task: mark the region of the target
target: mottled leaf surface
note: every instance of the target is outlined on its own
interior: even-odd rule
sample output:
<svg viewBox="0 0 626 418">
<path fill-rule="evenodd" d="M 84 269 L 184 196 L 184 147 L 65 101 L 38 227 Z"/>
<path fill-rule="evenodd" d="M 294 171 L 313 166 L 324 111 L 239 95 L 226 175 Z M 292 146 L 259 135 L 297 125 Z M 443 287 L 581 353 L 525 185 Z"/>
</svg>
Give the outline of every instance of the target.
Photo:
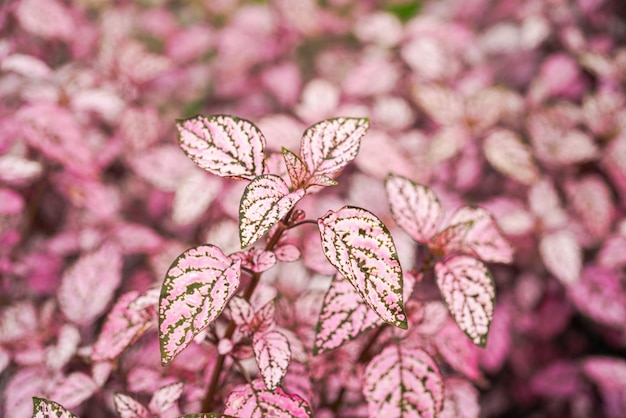
<svg viewBox="0 0 626 418">
<path fill-rule="evenodd" d="M 323 250 L 330 263 L 345 277 L 349 280 L 365 301 L 384 321 L 403 329 L 407 329 L 407 319 L 404 311 L 402 298 L 403 280 L 402 272 L 394 242 L 385 225 L 372 213 L 360 208 L 346 206 L 336 212 L 330 211 L 323 217 L 318 220 Z"/>
<path fill-rule="evenodd" d="M 442 378 L 434 361 L 426 352 L 418 348 L 409 348 L 397 345 L 393 345 L 386 348 L 371 360 L 365 370 L 363 392 L 368 403 L 370 416 L 375 417 L 436 417 L 443 406 L 444 391 Z"/>
<path fill-rule="evenodd" d="M 426 243 L 435 235 L 442 220 L 443 216 L 443 211 L 440 203 L 434 192 L 429 188 L 418 184 L 406 178 L 394 175 L 389 175 L 386 180 L 385 184 L 392 214 L 396 223 L 416 241 L 420 243 Z"/>
<path fill-rule="evenodd" d="M 288 339 L 280 332 L 275 330 L 266 332 L 256 333 L 253 336 L 253 349 L 258 367 L 266 387 L 270 390 L 276 389 L 281 382 L 287 371 L 291 358 L 291 351 Z"/>
<path fill-rule="evenodd" d="M 439 262 L 435 266 L 436 282 L 452 316 L 459 326 L 476 345 L 485 346 L 489 329 L 493 316 L 495 301 L 495 285 L 490 273 L 484 264 L 475 258 L 463 255 L 457 255 Z"/>
<path fill-rule="evenodd" d="M 115 290 L 120 285 L 122 262 L 121 254 L 116 246 L 109 244 L 105 244 L 96 251 L 81 256 L 63 275 L 58 292 L 58 298 L 61 309 L 67 318 L 79 325 L 89 324 L 102 314 L 111 300 Z"/>
<path fill-rule="evenodd" d="M 458 224 L 465 224 L 471 222 L 471 226 L 468 231 L 463 240 L 463 246 L 466 250 L 482 260 L 488 262 L 507 263 L 511 263 L 513 260 L 514 249 L 504 237 L 492 215 L 484 209 L 477 207 L 473 207 L 465 206 L 456 211 L 453 215 L 450 223 L 453 225 Z"/>
<path fill-rule="evenodd" d="M 114 396 L 114 403 L 116 411 L 119 414 L 120 418 L 150 418 L 150 414 L 148 410 L 140 403 L 131 397 L 127 395 L 120 393 L 116 393 Z"/>
<path fill-rule="evenodd" d="M 225 177 L 233 177 L 251 179 L 262 174 L 265 169 L 264 157 L 265 138 L 258 128 L 252 123 L 246 120 L 226 115 L 203 116 L 199 115 L 188 119 L 178 121 L 179 143 L 184 152 L 200 167 L 214 174 Z"/>
<path fill-rule="evenodd" d="M 45 399 L 34 397 L 33 398 L 34 409 L 32 418 L 48 418 L 52 417 L 63 418 L 78 418 L 77 416 L 71 413 L 62 406 L 55 402 Z"/>
<path fill-rule="evenodd" d="M 369 120 L 360 118 L 335 118 L 322 121 L 306 129 L 301 142 L 301 155 L 310 175 L 332 174 L 340 170 L 355 158 L 358 153 L 360 142 L 369 127 Z"/>
<path fill-rule="evenodd" d="M 309 174 L 306 166 L 299 156 L 285 148 L 282 148 L 282 153 L 285 163 L 290 180 L 293 188 L 296 189 L 301 188 L 305 186 L 305 182 L 309 176 Z"/>
<path fill-rule="evenodd" d="M 242 249 L 255 242 L 291 210 L 294 206 L 306 193 L 302 188 L 291 193 L 286 183 L 278 175 L 266 174 L 256 178 L 248 184 L 241 199 L 239 209 L 240 237 Z"/>
<path fill-rule="evenodd" d="M 339 347 L 346 342 L 354 339 L 362 333 L 382 324 L 383 322 L 380 318 L 363 300 L 352 284 L 338 273 L 333 280 L 329 289 L 324 298 L 322 310 L 319 317 L 313 350 L 313 355 Z"/>
<path fill-rule="evenodd" d="M 219 248 L 211 245 L 202 245 L 187 250 L 176 259 L 168 271 L 161 290 L 161 296 L 159 302 L 159 335 L 162 363 L 166 365 L 191 342 L 192 338 L 220 315 L 226 304 L 239 286 L 240 264 L 225 256 Z"/>
<path fill-rule="evenodd" d="M 281 388 L 277 388 L 273 391 L 267 390 L 262 379 L 257 379 L 250 384 L 238 386 L 231 393 L 226 402 L 226 408 L 224 413 L 241 418 L 285 417 L 301 418 L 312 417 L 312 413 L 309 407 L 304 400 L 297 395 L 291 395 L 284 392 Z"/>
<path fill-rule="evenodd" d="M 557 278 L 563 285 L 568 286 L 576 283 L 579 279 L 582 266 L 582 250 L 579 245 L 574 234 L 567 230 L 556 231 L 544 236 L 539 243 L 539 251 L 542 259 L 547 270 Z"/>
</svg>

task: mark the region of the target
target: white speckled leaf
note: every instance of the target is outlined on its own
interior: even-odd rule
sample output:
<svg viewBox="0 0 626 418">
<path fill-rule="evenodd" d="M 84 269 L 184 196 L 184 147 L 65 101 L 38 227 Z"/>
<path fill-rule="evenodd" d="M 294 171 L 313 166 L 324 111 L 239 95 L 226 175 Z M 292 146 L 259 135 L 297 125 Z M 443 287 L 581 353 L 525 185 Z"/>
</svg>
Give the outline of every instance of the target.
<svg viewBox="0 0 626 418">
<path fill-rule="evenodd" d="M 220 315 L 229 299 L 233 296 L 239 285 L 240 267 L 240 261 L 234 262 L 229 258 L 217 247 L 210 245 L 202 245 L 187 250 L 176 259 L 168 271 L 162 287 L 159 303 L 159 335 L 162 365 L 166 365 L 192 341 L 193 337 L 206 327 Z"/>
<path fill-rule="evenodd" d="M 330 211 L 323 217 L 318 220 L 323 250 L 330 263 L 345 277 L 349 280 L 367 304 L 386 322 L 403 329 L 407 329 L 407 320 L 403 305 L 403 277 L 394 242 L 387 228 L 374 214 L 361 208 L 346 206 L 336 212 Z"/>
<path fill-rule="evenodd" d="M 364 378 L 363 393 L 368 403 L 370 416 L 375 417 L 430 418 L 436 417 L 443 406 L 444 390 L 442 378 L 434 361 L 423 349 L 393 345 L 386 348 L 371 360 L 364 372 Z"/>
<path fill-rule="evenodd" d="M 482 347 L 486 346 L 487 336 L 492 321 L 495 304 L 495 285 L 491 275 L 485 265 L 480 261 L 472 257 L 463 255 L 457 255 L 439 262 L 435 266 L 436 282 L 454 320 L 470 339 L 473 343 Z"/>
<path fill-rule="evenodd" d="M 319 317 L 313 350 L 313 355 L 339 347 L 346 342 L 354 339 L 361 334 L 383 323 L 379 316 L 365 303 L 352 284 L 341 275 L 337 274 L 324 298 L 322 310 Z"/>
<path fill-rule="evenodd" d="M 267 389 L 272 390 L 276 389 L 280 384 L 287 371 L 291 358 L 291 351 L 288 339 L 281 333 L 275 330 L 266 332 L 258 333 L 253 333 L 253 349 L 258 367 Z"/>
<path fill-rule="evenodd" d="M 79 418 L 73 414 L 68 411 L 62 406 L 55 402 L 45 399 L 33 397 L 34 409 L 32 418 L 48 418 L 52 417 L 63 418 Z"/>
<path fill-rule="evenodd" d="M 282 178 L 272 174 L 266 174 L 256 178 L 248 184 L 241 199 L 239 208 L 240 238 L 242 249 L 255 242 L 291 210 L 295 205 L 305 194 L 305 190 L 301 189 L 291 192 Z"/>
<path fill-rule="evenodd" d="M 199 115 L 188 119 L 176 121 L 179 134 L 179 143 L 184 152 L 200 167 L 214 174 L 224 177 L 231 177 L 251 179 L 262 174 L 265 169 L 264 154 L 265 138 L 258 128 L 250 121 L 226 115 L 203 116 Z"/>
<path fill-rule="evenodd" d="M 285 393 L 280 387 L 272 391 L 266 389 L 264 382 L 260 379 L 256 379 L 251 384 L 241 385 L 234 388 L 226 402 L 226 407 L 224 413 L 235 416 L 239 418 L 261 418 L 268 417 L 303 418 L 312 417 L 312 413 L 306 402 L 300 396 Z"/>
<path fill-rule="evenodd" d="M 301 188 L 305 186 L 305 182 L 309 175 L 308 171 L 304 163 L 299 156 L 295 154 L 286 148 L 282 148 L 282 153 L 290 180 L 293 188 L 296 189 Z"/>
<path fill-rule="evenodd" d="M 307 128 L 303 135 L 301 143 L 301 155 L 310 175 L 332 174 L 340 170 L 355 158 L 358 153 L 361 139 L 369 127 L 369 120 L 362 118 L 335 118 L 322 121 Z"/>
<path fill-rule="evenodd" d="M 116 393 L 114 396 L 114 400 L 115 408 L 120 417 L 121 418 L 150 418 L 150 414 L 148 410 L 140 403 L 131 397 L 127 395 L 120 393 Z"/>
<path fill-rule="evenodd" d="M 442 220 L 443 216 L 443 211 L 440 203 L 436 195 L 430 188 L 417 184 L 406 178 L 390 174 L 387 178 L 385 184 L 392 214 L 396 223 L 416 241 L 420 243 L 426 243 L 435 235 Z"/>
</svg>

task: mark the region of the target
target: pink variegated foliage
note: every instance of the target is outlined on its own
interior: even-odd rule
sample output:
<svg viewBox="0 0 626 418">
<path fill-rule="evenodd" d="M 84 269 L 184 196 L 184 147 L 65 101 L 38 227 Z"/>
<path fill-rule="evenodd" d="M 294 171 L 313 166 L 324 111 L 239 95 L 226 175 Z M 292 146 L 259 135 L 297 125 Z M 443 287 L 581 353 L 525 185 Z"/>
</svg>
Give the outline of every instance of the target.
<svg viewBox="0 0 626 418">
<path fill-rule="evenodd" d="M 498 417 L 503 416 L 626 417 L 623 352 L 626 346 L 626 21 L 622 0 L 466 0 L 412 1 L 402 0 L 221 0 L 201 2 L 13 0 L 0 4 L 0 417 L 66 416 L 191 418 L 245 416 L 367 417 L 374 416 Z"/>
</svg>

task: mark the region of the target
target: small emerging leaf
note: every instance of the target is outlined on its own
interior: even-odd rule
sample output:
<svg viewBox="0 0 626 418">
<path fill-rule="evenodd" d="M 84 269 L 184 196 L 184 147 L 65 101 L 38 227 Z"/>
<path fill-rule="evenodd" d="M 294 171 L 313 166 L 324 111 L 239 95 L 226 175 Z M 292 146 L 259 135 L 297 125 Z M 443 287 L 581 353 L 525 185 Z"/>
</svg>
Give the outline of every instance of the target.
<svg viewBox="0 0 626 418">
<path fill-rule="evenodd" d="M 301 155 L 310 175 L 333 174 L 340 170 L 355 158 L 358 153 L 361 139 L 369 127 L 369 120 L 361 118 L 335 118 L 322 121 L 306 129 L 301 142 Z"/>
<path fill-rule="evenodd" d="M 336 212 L 330 211 L 318 221 L 323 250 L 330 263 L 345 277 L 349 280 L 365 301 L 384 321 L 403 329 L 407 329 L 407 320 L 403 305 L 403 277 L 394 242 L 386 226 L 373 214 L 361 208 L 346 206 Z"/>
<path fill-rule="evenodd" d="M 62 406 L 55 402 L 45 399 L 33 397 L 34 409 L 32 418 L 48 418 L 52 417 L 63 418 L 78 418 L 77 416 L 68 411 Z"/>
<path fill-rule="evenodd" d="M 482 262 L 472 257 L 460 255 L 438 262 L 435 266 L 435 272 L 437 284 L 452 316 L 458 325 L 475 344 L 484 347 L 486 343 L 489 329 L 493 316 L 495 301 L 495 285 L 490 273 Z"/>
<path fill-rule="evenodd" d="M 333 280 L 324 300 L 322 310 L 319 317 L 313 350 L 313 355 L 339 347 L 344 343 L 354 339 L 362 333 L 382 324 L 380 317 L 364 302 L 351 283 L 338 273 Z"/>
<path fill-rule="evenodd" d="M 184 152 L 200 167 L 218 176 L 251 179 L 262 174 L 265 169 L 264 156 L 265 138 L 258 128 L 252 123 L 246 120 L 226 115 L 203 116 L 199 115 L 188 119 L 178 121 L 177 126 L 179 133 L 179 143 Z"/>
<path fill-rule="evenodd" d="M 267 389 L 272 390 L 276 389 L 280 384 L 287 371 L 291 358 L 291 351 L 288 340 L 280 331 L 268 331 L 270 332 L 255 333 L 253 336 L 253 349 L 258 367 Z"/>
<path fill-rule="evenodd" d="M 278 175 L 268 174 L 257 177 L 249 183 L 245 190 L 240 203 L 239 212 L 241 247 L 245 248 L 256 241 L 289 212 L 304 195 L 306 190 L 300 189 L 290 193 L 288 186 Z"/>
<path fill-rule="evenodd" d="M 308 171 L 304 163 L 299 156 L 285 148 L 282 148 L 282 153 L 292 186 L 295 190 L 301 188 L 305 186 L 305 182 L 309 175 Z"/>
<path fill-rule="evenodd" d="M 210 245 L 202 245 L 187 250 L 177 258 L 168 271 L 161 290 L 161 296 L 159 302 L 159 336 L 162 362 L 165 366 L 192 341 L 193 337 L 206 327 L 220 315 L 226 304 L 238 288 L 240 272 L 240 261 L 234 262 L 229 258 L 217 247 Z"/>
<path fill-rule="evenodd" d="M 443 211 L 440 203 L 436 195 L 430 188 L 417 184 L 406 178 L 390 174 L 387 178 L 385 184 L 392 214 L 396 223 L 416 241 L 420 243 L 427 243 L 436 233 L 443 217 Z"/>
<path fill-rule="evenodd" d="M 435 362 L 426 352 L 418 348 L 410 348 L 394 345 L 386 348 L 380 353 L 374 357 L 365 370 L 363 392 L 368 403 L 370 416 L 375 417 L 436 417 L 443 406 L 444 394 L 443 381 Z"/>
</svg>

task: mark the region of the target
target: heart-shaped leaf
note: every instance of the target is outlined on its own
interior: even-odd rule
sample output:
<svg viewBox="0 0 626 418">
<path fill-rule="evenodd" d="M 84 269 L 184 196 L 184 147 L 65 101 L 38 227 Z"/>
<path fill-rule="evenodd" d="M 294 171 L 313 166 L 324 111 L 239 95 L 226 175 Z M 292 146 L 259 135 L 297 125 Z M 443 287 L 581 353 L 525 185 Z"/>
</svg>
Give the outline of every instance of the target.
<svg viewBox="0 0 626 418">
<path fill-rule="evenodd" d="M 240 238 L 242 249 L 255 242 L 291 210 L 294 206 L 305 194 L 305 190 L 301 189 L 291 192 L 283 179 L 277 175 L 267 174 L 256 178 L 248 184 L 244 191 L 239 208 Z"/>
<path fill-rule="evenodd" d="M 452 316 L 461 329 L 466 333 L 473 343 L 482 347 L 486 345 L 488 331 L 493 318 L 495 302 L 495 284 L 486 266 L 480 261 L 472 257 L 463 255 L 457 255 L 438 262 L 435 267 L 436 282 Z"/>
<path fill-rule="evenodd" d="M 394 242 L 387 228 L 374 214 L 361 208 L 346 206 L 336 212 L 330 211 L 323 217 L 318 220 L 323 250 L 330 263 L 345 277 L 349 280 L 367 304 L 386 322 L 403 329 L 407 329 L 407 320 L 403 305 L 403 277 Z"/>
<path fill-rule="evenodd" d="M 383 323 L 379 316 L 365 303 L 352 284 L 341 275 L 337 273 L 325 297 L 317 326 L 313 355 L 339 347 L 344 343 L 354 339 L 361 334 Z"/>
<path fill-rule="evenodd" d="M 201 116 L 201 114 L 191 118 L 177 121 L 177 127 L 179 134 L 179 144 L 188 157 L 200 167 L 214 174 L 224 177 L 244 178 L 250 180 L 262 174 L 265 169 L 264 155 L 265 139 L 260 130 L 250 121 L 226 115 Z"/>
<path fill-rule="evenodd" d="M 148 410 L 141 403 L 137 401 L 133 398 L 127 395 L 120 393 L 116 393 L 114 396 L 114 402 L 116 411 L 121 418 L 150 418 L 151 416 Z"/>
<path fill-rule="evenodd" d="M 393 345 L 386 348 L 371 360 L 365 370 L 363 392 L 368 403 L 370 417 L 436 417 L 443 406 L 444 391 L 442 378 L 434 361 L 426 352 L 418 348 L 409 348 L 398 345 Z"/>
<path fill-rule="evenodd" d="M 66 418 L 79 418 L 67 410 L 62 406 L 55 402 L 45 399 L 34 397 L 33 398 L 34 409 L 32 418 L 47 418 L 51 417 Z"/>
<path fill-rule="evenodd" d="M 301 142 L 301 155 L 310 175 L 333 174 L 340 170 L 355 158 L 358 153 L 361 139 L 369 127 L 369 120 L 362 118 L 335 118 L 322 121 L 306 129 Z"/>
<path fill-rule="evenodd" d="M 291 351 L 288 339 L 283 334 L 278 331 L 267 331 L 269 332 L 253 333 L 253 349 L 258 367 L 267 389 L 272 390 L 276 389 L 280 384 L 287 371 L 291 358 Z"/>
<path fill-rule="evenodd" d="M 305 186 L 305 182 L 309 176 L 306 166 L 299 156 L 285 148 L 282 148 L 282 153 L 290 180 L 293 188 L 296 189 L 301 188 Z"/>
<path fill-rule="evenodd" d="M 430 188 L 417 184 L 406 178 L 390 174 L 387 178 L 385 182 L 389 202 L 392 215 L 397 224 L 415 240 L 420 243 L 426 243 L 436 234 L 443 217 L 443 211 L 440 203 L 436 195 Z"/>
<path fill-rule="evenodd" d="M 304 400 L 297 395 L 291 395 L 284 392 L 280 387 L 272 391 L 266 389 L 264 382 L 260 379 L 256 379 L 251 384 L 241 385 L 235 388 L 231 393 L 226 402 L 226 408 L 224 413 L 242 418 L 282 417 L 303 418 L 312 417 L 312 413 L 309 407 Z"/>
<path fill-rule="evenodd" d="M 206 327 L 220 315 L 226 304 L 238 288 L 240 272 L 240 261 L 234 262 L 217 247 L 210 245 L 203 245 L 187 250 L 176 259 L 168 271 L 161 289 L 161 296 L 159 302 L 159 335 L 162 365 L 166 365 L 192 341 L 193 337 Z"/>
</svg>

